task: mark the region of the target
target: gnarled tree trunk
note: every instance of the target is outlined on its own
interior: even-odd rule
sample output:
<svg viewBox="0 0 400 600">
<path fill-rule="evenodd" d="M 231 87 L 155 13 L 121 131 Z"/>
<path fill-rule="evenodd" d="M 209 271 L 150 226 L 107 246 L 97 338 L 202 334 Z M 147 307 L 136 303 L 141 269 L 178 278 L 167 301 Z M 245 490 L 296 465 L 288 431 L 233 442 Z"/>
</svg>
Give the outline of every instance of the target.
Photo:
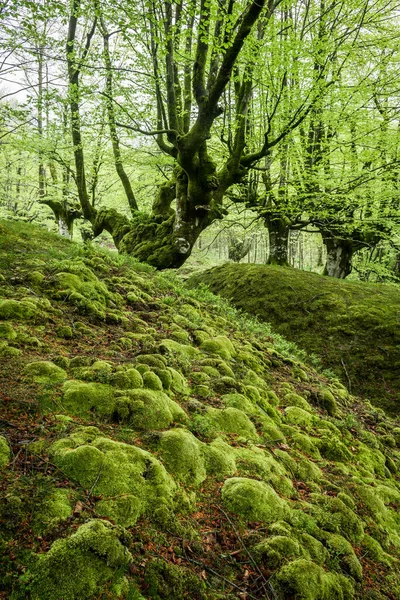
<svg viewBox="0 0 400 600">
<path fill-rule="evenodd" d="M 269 238 L 269 255 L 267 260 L 267 264 L 271 264 L 283 266 L 288 266 L 288 248 L 290 228 L 290 222 L 283 216 L 280 215 L 275 217 L 271 217 L 265 220 L 265 224 L 268 230 Z"/>
<path fill-rule="evenodd" d="M 331 236 L 329 237 L 323 234 L 324 243 L 325 243 L 327 251 L 327 256 L 325 268 L 323 274 L 332 277 L 343 279 L 349 275 L 352 269 L 352 265 L 351 263 L 354 253 L 357 249 L 352 240 L 339 239 Z"/>
</svg>

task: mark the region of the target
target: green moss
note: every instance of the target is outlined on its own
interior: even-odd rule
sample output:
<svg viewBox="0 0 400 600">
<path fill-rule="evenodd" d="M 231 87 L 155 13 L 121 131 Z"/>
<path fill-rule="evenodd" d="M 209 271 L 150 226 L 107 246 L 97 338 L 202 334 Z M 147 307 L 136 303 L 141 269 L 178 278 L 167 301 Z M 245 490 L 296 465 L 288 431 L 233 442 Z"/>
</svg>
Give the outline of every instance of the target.
<svg viewBox="0 0 400 600">
<path fill-rule="evenodd" d="M 185 360 L 192 360 L 197 358 L 199 352 L 197 348 L 194 347 L 187 344 L 182 344 L 173 340 L 164 340 L 159 347 L 160 352 L 167 355 L 169 354 Z"/>
<path fill-rule="evenodd" d="M 373 560 L 381 563 L 385 565 L 390 567 L 393 565 L 394 561 L 393 557 L 384 551 L 380 543 L 372 537 L 366 534 L 362 537 L 361 546 L 366 552 L 367 557 Z"/>
<path fill-rule="evenodd" d="M 143 383 L 144 387 L 149 389 L 162 391 L 163 390 L 163 386 L 161 381 L 159 377 L 154 373 L 150 371 L 143 374 Z"/>
<path fill-rule="evenodd" d="M 167 470 L 173 475 L 175 479 L 189 485 L 198 485 L 206 478 L 206 473 L 203 456 L 201 452 L 200 443 L 190 432 L 182 429 L 173 429 L 162 434 L 160 442 L 160 453 Z"/>
<path fill-rule="evenodd" d="M 203 444 L 201 448 L 204 459 L 205 467 L 208 475 L 213 475 L 216 479 L 221 480 L 228 476 L 232 476 L 236 471 L 236 466 L 235 453 L 229 445 L 220 438 L 216 438 L 211 444 Z"/>
<path fill-rule="evenodd" d="M 252 402 L 245 396 L 241 394 L 237 393 L 230 393 L 222 396 L 221 399 L 227 407 L 232 407 L 240 410 L 248 414 L 255 414 L 259 413 L 259 412 Z"/>
<path fill-rule="evenodd" d="M 172 381 L 171 385 L 171 389 L 175 392 L 179 394 L 185 395 L 189 395 L 190 389 L 183 375 L 172 367 L 168 367 L 168 370 L 171 375 Z"/>
<path fill-rule="evenodd" d="M 46 531 L 58 524 L 59 522 L 64 520 L 72 514 L 72 507 L 70 498 L 73 494 L 72 490 L 61 488 L 55 488 L 45 502 L 41 505 L 39 514 L 37 515 L 36 522 L 36 526 L 38 526 L 42 532 Z"/>
<path fill-rule="evenodd" d="M 162 504 L 171 504 L 175 485 L 163 466 L 152 454 L 132 445 L 113 441 L 103 436 L 100 431 L 93 427 L 81 427 L 69 436 L 54 443 L 49 450 L 54 462 L 70 477 L 95 495 L 101 495 L 102 498 L 96 509 L 98 513 L 111 518 L 123 526 L 132 526 L 140 515 L 151 511 Z"/>
<path fill-rule="evenodd" d="M 346 462 L 352 459 L 352 455 L 348 449 L 338 437 L 334 435 L 323 435 L 320 439 L 315 441 L 315 443 L 318 447 L 321 454 L 326 458 L 330 460 L 341 462 Z"/>
<path fill-rule="evenodd" d="M 7 466 L 10 460 L 11 454 L 11 449 L 6 438 L 4 436 L 0 436 L 0 468 Z"/>
<path fill-rule="evenodd" d="M 0 356 L 5 357 L 12 357 L 19 356 L 22 352 L 20 349 L 9 346 L 7 342 L 0 342 Z"/>
<path fill-rule="evenodd" d="M 135 429 L 145 430 L 152 429 L 163 429 L 167 427 L 174 421 L 181 423 L 186 424 L 188 420 L 186 414 L 180 406 L 163 392 L 159 390 L 139 389 L 127 391 L 125 397 L 118 400 L 115 405 L 115 415 L 122 420 L 130 422 Z"/>
<path fill-rule="evenodd" d="M 212 358 L 202 359 L 198 363 L 201 366 L 203 371 L 207 373 L 212 377 L 224 376 L 233 378 L 235 377 L 234 373 L 232 369 L 225 361 L 221 359 Z M 205 368 L 209 367 L 216 370 L 217 374 L 213 369 L 213 372 Z"/>
<path fill-rule="evenodd" d="M 172 375 L 170 371 L 168 369 L 164 368 L 163 369 L 157 368 L 152 368 L 153 371 L 161 381 L 163 389 L 165 390 L 169 390 L 171 388 L 172 384 Z"/>
<path fill-rule="evenodd" d="M 143 354 L 136 357 L 135 362 L 139 364 L 146 365 L 150 367 L 154 367 L 158 368 L 163 369 L 165 368 L 166 364 L 164 357 L 160 355 L 148 354 L 147 355 Z"/>
<path fill-rule="evenodd" d="M 354 552 L 353 548 L 349 542 L 341 535 L 328 533 L 323 537 L 330 556 L 330 559 L 334 561 L 338 559 L 341 570 L 349 574 L 356 580 L 359 581 L 362 579 L 362 567 Z"/>
<path fill-rule="evenodd" d="M 317 521 L 318 525 L 323 529 L 332 533 L 337 533 L 343 536 L 351 542 L 358 543 L 363 538 L 364 532 L 364 528 L 363 523 L 359 517 L 343 502 L 339 498 L 326 495 L 316 494 L 312 493 L 311 497 L 315 504 L 310 510 Z"/>
<path fill-rule="evenodd" d="M 231 407 L 223 410 L 211 408 L 208 410 L 207 415 L 217 430 L 224 433 L 236 434 L 246 439 L 257 440 L 258 436 L 255 427 L 245 413 L 238 409 Z"/>
<path fill-rule="evenodd" d="M 282 535 L 277 535 L 271 537 L 255 546 L 253 550 L 255 556 L 259 561 L 263 561 L 269 569 L 276 569 L 282 566 L 282 564 L 288 560 L 292 559 L 292 560 L 303 555 L 303 553 L 299 543 L 295 538 Z"/>
<path fill-rule="evenodd" d="M 330 416 L 335 416 L 338 411 L 337 404 L 335 398 L 332 393 L 332 392 L 326 389 L 322 389 L 317 395 L 317 401 L 318 405 L 325 409 Z"/>
<path fill-rule="evenodd" d="M 309 555 L 312 561 L 318 564 L 323 565 L 327 560 L 329 556 L 328 552 L 321 542 L 311 535 L 305 532 L 299 532 L 299 539 L 304 549 Z"/>
<path fill-rule="evenodd" d="M 26 379 L 39 383 L 46 384 L 54 384 L 59 383 L 67 378 L 67 373 L 61 368 L 49 361 L 38 361 L 27 364 L 23 370 L 23 374 Z"/>
<path fill-rule="evenodd" d="M 195 574 L 187 568 L 182 567 L 169 563 L 162 559 L 157 558 L 152 560 L 147 564 L 145 574 L 144 581 L 150 597 L 154 600 L 184 600 L 188 598 L 195 600 L 206 600 L 207 597 L 204 582 Z"/>
<path fill-rule="evenodd" d="M 315 421 L 315 417 L 307 411 L 297 406 L 290 406 L 285 409 L 285 421 L 290 424 L 294 425 L 298 425 L 306 427 L 311 425 Z"/>
<path fill-rule="evenodd" d="M 0 323 L 0 339 L 13 340 L 17 338 L 17 333 L 11 323 L 6 322 L 4 323 Z"/>
<path fill-rule="evenodd" d="M 111 386 L 95 382 L 87 383 L 75 380 L 67 380 L 63 386 L 63 395 L 62 404 L 65 409 L 78 416 L 86 416 L 94 413 L 100 416 L 110 416 L 113 412 L 115 403 L 113 389 Z"/>
<path fill-rule="evenodd" d="M 98 595 L 106 583 L 112 582 L 114 586 L 114 598 L 119 598 L 123 587 L 123 572 L 128 566 L 132 557 L 119 539 L 123 539 L 122 531 L 105 521 L 99 520 L 93 520 L 84 524 L 69 538 L 56 540 L 46 554 L 40 556 L 37 564 L 33 570 L 33 581 L 31 585 L 31 596 L 32 600 L 88 600 Z"/>
<path fill-rule="evenodd" d="M 321 454 L 317 445 L 319 445 L 318 440 L 307 435 L 297 432 L 290 435 L 291 440 L 296 448 L 304 452 L 310 456 L 316 459 L 321 458 Z"/>
<path fill-rule="evenodd" d="M 214 354 L 219 356 L 225 360 L 231 360 L 236 354 L 235 348 L 232 343 L 227 337 L 223 336 L 217 336 L 217 337 L 204 341 L 200 346 L 200 350 L 208 354 Z"/>
<path fill-rule="evenodd" d="M 322 567 L 310 561 L 300 558 L 284 566 L 276 575 L 273 581 L 277 586 L 285 599 L 292 598 L 296 600 L 352 600 L 354 596 L 354 590 L 350 581 L 345 577 L 331 573 L 326 573 Z"/>
<path fill-rule="evenodd" d="M 38 310 L 35 304 L 31 302 L 25 301 L 19 301 L 12 299 L 4 299 L 0 301 L 0 320 L 10 320 L 23 321 L 28 320 L 34 318 L 38 314 Z"/>
<path fill-rule="evenodd" d="M 57 327 L 56 331 L 57 337 L 61 338 L 62 339 L 72 339 L 73 337 L 73 331 L 71 327 L 67 325 L 65 325 Z"/>
<path fill-rule="evenodd" d="M 285 502 L 279 497 L 271 486 L 262 481 L 240 477 L 237 477 L 226 480 L 221 492 L 224 503 L 230 511 L 239 515 L 249 521 L 255 521 L 272 522 L 283 518 L 285 514 L 286 508 Z"/>
<path fill-rule="evenodd" d="M 312 412 L 312 408 L 308 402 L 301 396 L 293 392 L 289 392 L 284 395 L 283 400 L 279 403 L 283 406 L 291 406 L 298 407 L 306 411 Z"/>
<path fill-rule="evenodd" d="M 143 379 L 140 373 L 136 368 L 130 368 L 125 371 L 119 371 L 113 374 L 109 379 L 109 383 L 115 387 L 122 389 L 135 389 L 143 387 Z"/>
</svg>

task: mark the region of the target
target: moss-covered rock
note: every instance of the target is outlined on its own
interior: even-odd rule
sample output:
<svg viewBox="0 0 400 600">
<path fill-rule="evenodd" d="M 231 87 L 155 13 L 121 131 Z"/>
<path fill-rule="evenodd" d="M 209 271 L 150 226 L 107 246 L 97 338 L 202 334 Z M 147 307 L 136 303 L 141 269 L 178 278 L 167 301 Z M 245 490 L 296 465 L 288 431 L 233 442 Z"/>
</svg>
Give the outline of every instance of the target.
<svg viewBox="0 0 400 600">
<path fill-rule="evenodd" d="M 206 340 L 200 345 L 200 349 L 204 352 L 208 354 L 214 354 L 219 356 L 225 360 L 231 360 L 236 354 L 235 348 L 232 343 L 227 337 L 223 336 L 218 336 L 211 339 Z"/>
<path fill-rule="evenodd" d="M 10 460 L 11 454 L 11 449 L 6 438 L 4 436 L 0 436 L 0 468 L 7 466 Z"/>
<path fill-rule="evenodd" d="M 352 584 L 346 577 L 332 573 L 326 573 L 322 567 L 310 561 L 300 558 L 284 566 L 276 575 L 273 580 L 284 599 L 309 600 L 352 600 L 354 596 L 354 590 Z"/>
<path fill-rule="evenodd" d="M 286 504 L 276 493 L 272 487 L 264 482 L 242 477 L 234 477 L 226 480 L 221 492 L 224 503 L 229 510 L 241 516 L 249 521 L 255 521 L 272 522 L 283 518 L 286 511 Z"/>
<path fill-rule="evenodd" d="M 40 384 L 56 384 L 61 382 L 67 378 L 67 374 L 65 370 L 56 365 L 52 362 L 48 361 L 36 361 L 26 365 L 23 371 L 23 375 L 28 379 Z"/>
<path fill-rule="evenodd" d="M 23 301 L 19 301 L 12 299 L 0 299 L 0 320 L 9 320 L 24 321 L 29 320 L 33 318 L 38 314 L 38 310 L 36 306 L 33 302 Z"/>
<path fill-rule="evenodd" d="M 206 600 L 207 596 L 204 582 L 188 568 L 182 567 L 169 563 L 162 559 L 153 559 L 146 567 L 144 581 L 150 596 L 153 600 L 184 600 L 188 598 L 195 600 Z"/>
<path fill-rule="evenodd" d="M 199 441 L 188 431 L 181 429 L 173 429 L 162 434 L 160 444 L 160 453 L 164 463 L 168 472 L 172 474 L 176 480 L 184 483 L 189 486 L 199 484 L 206 478 L 206 471 Z"/>
<path fill-rule="evenodd" d="M 112 387 L 101 383 L 93 382 L 88 383 L 76 380 L 67 380 L 63 386 L 63 393 L 62 404 L 64 408 L 74 415 L 83 416 L 93 413 L 103 417 L 112 415 L 114 408 L 114 393 Z"/>
<path fill-rule="evenodd" d="M 232 407 L 223 410 L 210 408 L 207 413 L 207 415 L 217 431 L 234 434 L 252 440 L 258 440 L 258 435 L 254 425 L 243 411 Z"/>
<path fill-rule="evenodd" d="M 159 377 L 153 372 L 150 371 L 143 374 L 143 383 L 144 387 L 150 389 L 154 390 L 159 391 L 163 390 L 163 386 L 161 381 Z"/>
<path fill-rule="evenodd" d="M 55 541 L 48 552 L 38 557 L 38 562 L 32 571 L 31 600 L 88 600 L 98 596 L 105 584 L 111 584 L 114 598 L 120 598 L 127 588 L 123 575 L 132 559 L 131 555 L 120 540 L 124 538 L 121 530 L 102 520 L 92 520 L 80 527 L 71 537 Z"/>
<path fill-rule="evenodd" d="M 103 496 L 96 509 L 99 514 L 113 518 L 119 525 L 132 526 L 143 512 L 150 512 L 161 505 L 171 504 L 175 485 L 163 466 L 152 454 L 132 445 L 114 441 L 103 436 L 99 430 L 93 427 L 81 427 L 69 436 L 54 443 L 49 450 L 53 460 L 67 475 L 94 494 Z"/>
<path fill-rule="evenodd" d="M 17 333 L 11 323 L 7 322 L 1 323 L 0 321 L 0 339 L 7 340 L 13 340 L 17 338 Z"/>
<path fill-rule="evenodd" d="M 118 399 L 115 404 L 114 413 L 118 419 L 131 423 L 134 428 L 141 430 L 164 429 L 170 426 L 174 421 L 183 424 L 188 422 L 187 415 L 181 407 L 161 390 L 139 389 L 126 391 L 125 396 Z"/>
</svg>

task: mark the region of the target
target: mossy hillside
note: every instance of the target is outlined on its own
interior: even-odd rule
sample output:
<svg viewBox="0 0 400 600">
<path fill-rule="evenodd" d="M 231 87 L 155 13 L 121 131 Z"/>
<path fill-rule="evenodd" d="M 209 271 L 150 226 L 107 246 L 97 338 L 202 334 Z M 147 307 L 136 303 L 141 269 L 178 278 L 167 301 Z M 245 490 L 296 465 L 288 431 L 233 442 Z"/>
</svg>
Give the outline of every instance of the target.
<svg viewBox="0 0 400 600">
<path fill-rule="evenodd" d="M 301 360 L 301 353 L 263 325 L 245 318 L 226 303 L 203 289 L 190 291 L 168 274 L 155 274 L 147 267 L 124 257 L 69 243 L 33 227 L 6 224 L 0 231 L 1 298 L 37 307 L 29 319 L 2 316 L 0 331 L 7 346 L 20 354 L 3 356 L 0 371 L 2 411 L 0 449 L 2 455 L 0 519 L 1 582 L 6 593 L 14 598 L 55 598 L 60 589 L 66 598 L 177 598 L 228 599 L 242 594 L 265 599 L 267 590 L 278 600 L 361 599 L 399 593 L 399 425 L 373 406 L 349 395 L 339 381 L 325 379 Z M 80 277 L 80 301 L 64 286 L 61 296 L 59 272 Z M 99 546 L 96 534 L 103 531 L 107 547 Z M 60 561 L 66 564 L 65 576 L 60 573 Z M 42 273 L 31 282 L 31 270 Z M 71 572 L 79 573 L 79 583 L 73 580 Z"/>
<path fill-rule="evenodd" d="M 213 292 L 227 298 L 238 308 L 271 324 L 274 330 L 296 343 L 310 355 L 315 354 L 319 357 L 324 367 L 332 370 L 355 393 L 360 394 L 395 414 L 399 412 L 398 399 L 400 395 L 400 330 L 399 326 L 400 290 L 398 286 L 345 281 L 328 278 L 312 273 L 269 265 L 226 264 L 194 276 L 190 281 L 190 285 L 207 284 Z"/>
</svg>

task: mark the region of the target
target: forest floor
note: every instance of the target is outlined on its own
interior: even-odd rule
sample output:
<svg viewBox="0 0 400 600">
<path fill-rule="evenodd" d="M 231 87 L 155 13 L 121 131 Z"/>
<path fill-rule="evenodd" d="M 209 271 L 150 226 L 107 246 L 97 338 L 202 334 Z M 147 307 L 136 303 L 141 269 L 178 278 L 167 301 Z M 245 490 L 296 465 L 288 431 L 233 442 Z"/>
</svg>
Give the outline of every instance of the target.
<svg viewBox="0 0 400 600">
<path fill-rule="evenodd" d="M 77 600 L 110 598 L 179 600 L 184 599 L 379 600 L 400 598 L 400 541 L 399 424 L 379 409 L 349 393 L 336 378 L 328 378 L 303 361 L 301 351 L 265 325 L 246 316 L 202 287 L 191 290 L 170 274 L 159 274 L 127 257 L 71 243 L 32 225 L 0 223 L 0 598 L 43 600 Z"/>
</svg>

